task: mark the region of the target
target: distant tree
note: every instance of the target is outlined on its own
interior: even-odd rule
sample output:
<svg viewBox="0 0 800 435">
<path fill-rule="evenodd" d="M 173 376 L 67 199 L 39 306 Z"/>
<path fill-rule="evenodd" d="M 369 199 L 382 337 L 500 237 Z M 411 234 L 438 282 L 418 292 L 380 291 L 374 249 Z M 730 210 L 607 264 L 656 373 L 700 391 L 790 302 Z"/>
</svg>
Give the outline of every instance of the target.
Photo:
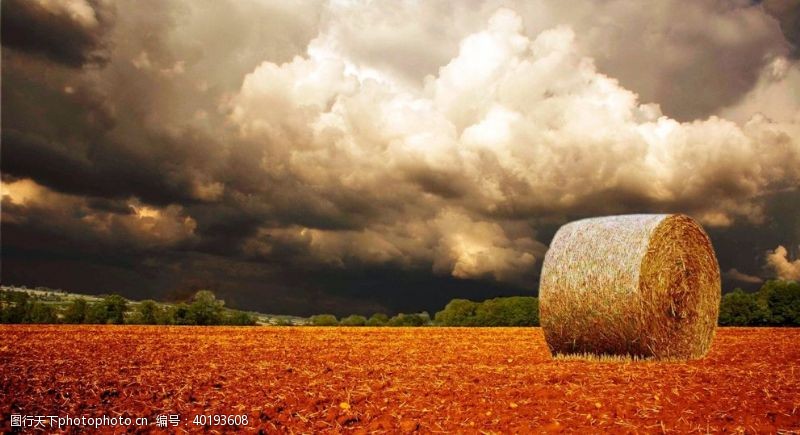
<svg viewBox="0 0 800 435">
<path fill-rule="evenodd" d="M 235 310 L 231 310 L 225 317 L 224 323 L 228 325 L 241 326 L 250 326 L 256 324 L 255 318 L 248 313 L 243 311 Z"/>
<path fill-rule="evenodd" d="M 408 314 L 400 313 L 388 320 L 388 326 L 423 326 L 429 324 L 431 319 L 427 312 L 424 312 L 416 314 Z"/>
<path fill-rule="evenodd" d="M 384 326 L 388 323 L 389 319 L 388 315 L 381 313 L 376 313 L 371 316 L 367 322 L 367 326 Z"/>
<path fill-rule="evenodd" d="M 57 323 L 57 317 L 54 308 L 50 305 L 39 301 L 35 301 L 29 305 L 29 309 L 25 321 L 27 323 L 31 323 L 46 324 Z"/>
<path fill-rule="evenodd" d="M 30 310 L 31 298 L 27 292 L 13 291 L 4 291 L 1 295 L 0 305 L 2 305 L 2 312 L 0 312 L 0 321 L 3 323 L 21 323 L 25 322 Z"/>
<path fill-rule="evenodd" d="M 453 299 L 447 304 L 443 310 L 435 313 L 435 323 L 442 326 L 469 326 L 474 325 L 476 321 L 475 317 L 479 303 L 464 299 Z"/>
<path fill-rule="evenodd" d="M 125 315 L 128 305 L 128 301 L 120 295 L 113 294 L 104 296 L 102 300 L 88 304 L 86 310 L 86 314 L 84 318 L 86 323 L 99 324 L 123 324 L 125 321 Z"/>
<path fill-rule="evenodd" d="M 194 319 L 190 312 L 190 307 L 185 303 L 178 303 L 172 307 L 169 311 L 168 320 L 167 324 L 182 325 L 194 325 Z"/>
<path fill-rule="evenodd" d="M 152 325 L 166 323 L 164 317 L 163 309 L 153 300 L 142 300 L 136 307 L 133 322 L 139 324 L 147 324 Z"/>
<path fill-rule="evenodd" d="M 351 315 L 340 320 L 339 324 L 343 326 L 365 326 L 368 320 L 364 316 L 358 315 Z"/>
<path fill-rule="evenodd" d="M 430 315 L 426 310 L 422 312 L 415 315 L 422 321 L 422 326 L 432 325 L 432 319 Z"/>
<path fill-rule="evenodd" d="M 0 295 L 0 323 L 58 323 L 58 317 L 55 309 L 53 306 L 42 301 L 37 297 L 32 296 L 26 292 L 12 291 L 3 291 Z"/>
<path fill-rule="evenodd" d="M 537 298 L 526 296 L 515 296 L 513 297 L 500 297 L 479 302 L 462 299 L 454 299 L 449 302 L 442 311 L 437 312 L 435 318 L 435 324 L 445 326 L 539 326 L 539 306 Z"/>
<path fill-rule="evenodd" d="M 224 301 L 216 299 L 214 293 L 208 290 L 200 290 L 195 295 L 192 302 L 189 307 L 189 315 L 193 320 L 195 325 L 217 325 L 222 323 L 222 317 Z"/>
<path fill-rule="evenodd" d="M 322 314 L 318 315 L 311 316 L 309 320 L 311 325 L 316 326 L 334 326 L 338 325 L 337 319 L 334 315 L 328 314 Z"/>
<path fill-rule="evenodd" d="M 421 326 L 424 321 L 413 314 L 399 313 L 390 318 L 388 322 L 386 326 L 399 327 Z"/>
<path fill-rule="evenodd" d="M 723 326 L 749 326 L 763 324 L 769 321 L 770 317 L 769 313 L 765 306 L 758 299 L 758 295 L 744 292 L 740 287 L 731 292 L 722 296 L 720 307 L 719 318 L 718 323 Z"/>
<path fill-rule="evenodd" d="M 109 314 L 108 318 L 110 323 L 117 324 L 123 324 L 125 319 L 125 312 L 127 311 L 128 301 L 120 295 L 113 294 L 104 299 L 104 303 Z"/>
<path fill-rule="evenodd" d="M 517 296 L 513 297 L 505 297 L 486 300 L 479 304 L 475 313 L 475 324 L 482 326 L 538 326 L 539 322 L 538 309 L 538 299 L 532 297 Z"/>
<path fill-rule="evenodd" d="M 86 299 L 82 298 L 76 298 L 71 301 L 64 312 L 64 323 L 77 324 L 85 323 L 87 319 L 88 309 L 88 305 Z"/>
<path fill-rule="evenodd" d="M 85 318 L 85 323 L 94 324 L 104 324 L 109 323 L 108 318 L 108 313 L 105 306 L 102 301 L 99 301 L 88 304 L 87 308 L 87 312 Z"/>
<path fill-rule="evenodd" d="M 777 326 L 795 326 L 800 325 L 800 282 L 784 280 L 786 281 L 771 280 L 766 282 L 761 288 L 758 293 L 758 297 L 759 301 L 766 305 L 769 314 L 768 323 Z"/>
</svg>

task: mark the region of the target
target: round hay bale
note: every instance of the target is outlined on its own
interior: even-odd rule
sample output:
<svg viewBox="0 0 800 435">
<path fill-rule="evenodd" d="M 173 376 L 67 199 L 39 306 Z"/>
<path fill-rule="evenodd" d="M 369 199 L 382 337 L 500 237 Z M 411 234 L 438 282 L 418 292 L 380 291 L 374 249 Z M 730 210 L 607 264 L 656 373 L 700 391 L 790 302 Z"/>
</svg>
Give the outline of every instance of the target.
<svg viewBox="0 0 800 435">
<path fill-rule="evenodd" d="M 593 218 L 568 223 L 558 230 L 544 258 L 540 284 L 540 320 L 548 346 L 554 355 L 567 354 L 623 355 L 647 358 L 689 359 L 703 357 L 710 346 L 717 322 L 721 292 L 720 271 L 710 239 L 699 224 L 688 216 L 677 215 L 628 215 Z"/>
</svg>

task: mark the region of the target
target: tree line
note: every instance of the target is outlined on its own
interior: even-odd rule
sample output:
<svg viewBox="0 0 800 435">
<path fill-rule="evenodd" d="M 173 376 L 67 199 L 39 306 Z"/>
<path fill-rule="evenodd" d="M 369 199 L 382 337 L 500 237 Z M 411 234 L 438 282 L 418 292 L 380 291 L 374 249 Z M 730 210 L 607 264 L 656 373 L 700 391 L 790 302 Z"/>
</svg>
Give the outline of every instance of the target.
<svg viewBox="0 0 800 435">
<path fill-rule="evenodd" d="M 53 303 L 58 296 L 34 297 L 24 291 L 0 291 L 0 323 L 66 323 L 190 325 L 255 325 L 257 320 L 246 312 L 224 308 L 224 302 L 216 298 L 211 291 L 201 290 L 187 303 L 168 305 L 149 300 L 133 303 L 118 295 L 109 295 L 96 302 L 82 298 L 71 299 L 66 305 Z M 307 323 L 312 326 L 539 326 L 539 301 L 536 297 L 516 296 L 494 298 L 479 302 L 463 299 L 453 299 L 432 318 L 427 312 L 409 314 L 401 313 L 391 317 L 381 312 L 368 317 L 355 314 L 339 319 L 330 313 L 311 316 Z M 738 288 L 722 296 L 718 321 L 720 326 L 800 326 L 800 282 L 773 280 L 766 282 L 757 292 L 749 293 Z M 291 325 L 288 321 L 278 325 Z"/>
<path fill-rule="evenodd" d="M 256 319 L 246 312 L 224 308 L 224 301 L 217 299 L 212 291 L 204 290 L 198 291 L 189 303 L 180 303 L 172 305 L 161 304 L 149 299 L 134 304 L 116 293 L 109 295 L 97 301 L 92 301 L 79 297 L 71 299 L 65 303 L 61 303 L 59 296 L 36 297 L 25 291 L 12 291 L 0 291 L 0 323 L 55 323 L 78 324 L 141 324 L 164 325 L 256 325 Z"/>
<path fill-rule="evenodd" d="M 538 307 L 538 299 L 534 297 L 517 296 L 513 297 L 501 297 L 478 302 L 462 299 L 454 299 L 447 304 L 442 311 L 437 312 L 432 320 L 427 312 L 411 314 L 400 313 L 392 317 L 382 313 L 373 314 L 370 318 L 359 315 L 352 315 L 338 319 L 333 314 L 324 314 L 312 316 L 309 320 L 309 324 L 313 326 L 538 326 L 539 322 Z"/>
<path fill-rule="evenodd" d="M 773 280 L 765 282 L 757 292 L 749 293 L 738 288 L 731 292 L 724 295 L 720 307 L 719 322 L 720 326 L 800 326 L 800 281 L 789 281 Z"/>
<path fill-rule="evenodd" d="M 463 299 L 453 299 L 431 319 L 427 313 L 416 315 L 400 314 L 390 319 L 386 315 L 376 314 L 368 319 L 363 316 L 353 315 L 345 317 L 339 320 L 331 314 L 312 316 L 311 325 L 320 326 L 477 326 L 483 327 L 500 326 L 539 326 L 539 300 L 534 297 L 516 296 L 490 299 L 480 302 Z M 800 326 L 800 284 L 796 281 L 772 280 L 765 283 L 757 292 L 749 293 L 738 288 L 722 296 L 718 321 L 720 326 Z"/>
<path fill-rule="evenodd" d="M 361 315 L 351 315 L 338 320 L 336 316 L 330 314 L 322 314 L 309 317 L 309 325 L 314 326 L 415 326 L 426 326 L 431 324 L 431 320 L 430 315 L 426 312 L 411 314 L 400 313 L 392 317 L 382 313 L 378 313 L 374 314 L 368 318 Z"/>
</svg>

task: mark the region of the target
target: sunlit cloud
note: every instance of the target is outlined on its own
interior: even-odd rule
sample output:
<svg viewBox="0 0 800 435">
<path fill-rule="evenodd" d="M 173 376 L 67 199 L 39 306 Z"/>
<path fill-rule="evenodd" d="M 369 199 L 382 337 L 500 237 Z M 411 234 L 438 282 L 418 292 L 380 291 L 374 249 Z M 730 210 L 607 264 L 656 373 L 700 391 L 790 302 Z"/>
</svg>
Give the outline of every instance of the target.
<svg viewBox="0 0 800 435">
<path fill-rule="evenodd" d="M 772 269 L 776 276 L 781 279 L 796 280 L 800 280 L 800 259 L 791 260 L 788 256 L 788 250 L 783 246 L 779 246 L 767 255 L 767 266 Z"/>
</svg>

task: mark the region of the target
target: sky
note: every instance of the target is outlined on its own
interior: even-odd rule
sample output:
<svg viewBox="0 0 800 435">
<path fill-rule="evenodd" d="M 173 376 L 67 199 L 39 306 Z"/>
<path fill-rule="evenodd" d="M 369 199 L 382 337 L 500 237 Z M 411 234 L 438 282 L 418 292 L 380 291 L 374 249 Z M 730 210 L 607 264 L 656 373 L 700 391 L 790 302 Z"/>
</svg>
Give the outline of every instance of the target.
<svg viewBox="0 0 800 435">
<path fill-rule="evenodd" d="M 93 294 L 116 292 L 135 299 L 179 300 L 207 287 L 233 307 L 285 314 L 434 312 L 451 299 L 537 294 L 542 259 L 556 230 L 564 223 L 585 217 L 632 213 L 686 213 L 700 222 L 711 236 L 723 275 L 723 292 L 738 287 L 753 291 L 769 278 L 800 279 L 800 5 L 796 0 L 665 0 L 649 3 L 632 0 L 435 1 L 75 0 L 3 0 L 2 5 L 2 284 L 52 287 Z"/>
</svg>

